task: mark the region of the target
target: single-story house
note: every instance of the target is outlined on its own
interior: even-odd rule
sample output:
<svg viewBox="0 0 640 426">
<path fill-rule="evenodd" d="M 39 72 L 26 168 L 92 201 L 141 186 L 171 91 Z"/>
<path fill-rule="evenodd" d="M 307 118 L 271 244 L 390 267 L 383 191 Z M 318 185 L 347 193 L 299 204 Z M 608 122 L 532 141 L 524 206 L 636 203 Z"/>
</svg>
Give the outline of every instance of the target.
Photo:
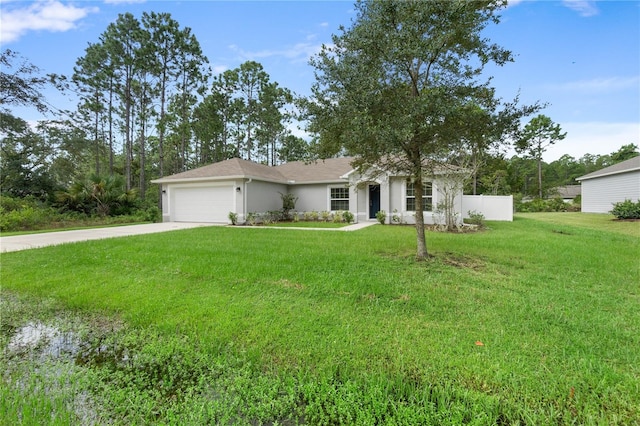
<svg viewBox="0 0 640 426">
<path fill-rule="evenodd" d="M 582 212 L 601 213 L 606 213 L 611 211 L 615 203 L 628 199 L 637 202 L 640 198 L 640 155 L 627 160 L 577 178 L 575 179 L 581 182 L 582 190 L 582 195 L 581 208 Z"/>
<path fill-rule="evenodd" d="M 229 223 L 229 212 L 237 214 L 239 224 L 245 222 L 249 213 L 261 213 L 283 209 L 281 194 L 293 194 L 297 199 L 295 207 L 296 212 L 349 211 L 354 215 L 355 221 L 375 220 L 377 211 L 386 211 L 388 223 L 394 215 L 406 223 L 414 223 L 415 199 L 413 183 L 406 177 L 380 173 L 370 176 L 359 174 L 351 164 L 353 157 L 342 157 L 307 163 L 301 161 L 291 162 L 277 166 L 268 166 L 241 159 L 234 158 L 151 181 L 161 186 L 163 221 Z M 438 216 L 432 211 L 442 197 L 443 177 L 437 175 L 425 185 L 424 203 L 426 207 L 424 217 L 427 224 L 438 223 Z M 454 199 L 454 208 L 460 221 L 462 217 L 462 191 Z"/>
<path fill-rule="evenodd" d="M 553 198 L 558 197 L 562 198 L 564 202 L 569 203 L 573 202 L 576 197 L 581 196 L 581 189 L 582 189 L 581 185 L 564 185 L 566 186 L 561 186 L 551 189 L 549 192 L 548 198 Z"/>
</svg>

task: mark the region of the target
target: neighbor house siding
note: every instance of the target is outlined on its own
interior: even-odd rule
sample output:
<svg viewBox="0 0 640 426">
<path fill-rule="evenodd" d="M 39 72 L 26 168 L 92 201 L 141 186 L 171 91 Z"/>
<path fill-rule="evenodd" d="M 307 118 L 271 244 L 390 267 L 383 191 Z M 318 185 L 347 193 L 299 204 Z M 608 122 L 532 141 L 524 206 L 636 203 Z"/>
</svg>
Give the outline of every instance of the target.
<svg viewBox="0 0 640 426">
<path fill-rule="evenodd" d="M 611 211 L 614 203 L 620 202 L 629 199 L 637 202 L 640 198 L 640 171 L 632 171 L 625 173 L 591 178 L 582 181 L 582 212 L 599 213 L 606 213 Z"/>
</svg>

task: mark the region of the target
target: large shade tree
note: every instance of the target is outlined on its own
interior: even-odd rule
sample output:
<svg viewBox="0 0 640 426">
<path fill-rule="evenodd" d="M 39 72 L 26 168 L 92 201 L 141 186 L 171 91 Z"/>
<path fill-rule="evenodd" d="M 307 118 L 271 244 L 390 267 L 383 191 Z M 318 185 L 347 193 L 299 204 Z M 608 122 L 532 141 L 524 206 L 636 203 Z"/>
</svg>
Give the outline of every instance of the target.
<svg viewBox="0 0 640 426">
<path fill-rule="evenodd" d="M 423 180 L 429 178 L 437 168 L 446 167 L 453 158 L 458 158 L 501 138 L 521 116 L 537 108 L 516 107 L 517 101 L 502 105 L 487 81 L 479 81 L 484 67 L 491 62 L 500 66 L 513 59 L 510 52 L 484 38 L 482 32 L 488 25 L 499 22 L 497 13 L 507 2 L 454 0 L 436 1 L 392 1 L 375 0 L 355 3 L 357 14 L 350 28 L 341 28 L 341 34 L 333 36 L 333 45 L 325 45 L 311 63 L 316 69 L 316 82 L 306 106 L 309 130 L 316 135 L 317 156 L 328 157 L 345 152 L 356 157 L 355 166 L 362 170 L 374 168 L 406 177 L 414 182 L 416 206 L 417 260 L 427 258 L 423 211 Z"/>
</svg>

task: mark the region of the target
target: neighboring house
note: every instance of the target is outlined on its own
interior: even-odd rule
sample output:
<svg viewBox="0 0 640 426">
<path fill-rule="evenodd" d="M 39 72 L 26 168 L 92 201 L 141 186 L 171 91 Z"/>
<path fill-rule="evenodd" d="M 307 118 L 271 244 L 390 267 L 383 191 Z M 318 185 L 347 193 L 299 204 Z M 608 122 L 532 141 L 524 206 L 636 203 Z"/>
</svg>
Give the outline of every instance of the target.
<svg viewBox="0 0 640 426">
<path fill-rule="evenodd" d="M 582 199 L 581 208 L 582 212 L 603 213 L 611 212 L 614 203 L 620 202 L 629 199 L 635 202 L 640 199 L 640 155 L 630 159 L 580 177 L 575 180 L 581 181 L 582 191 Z"/>
<path fill-rule="evenodd" d="M 244 223 L 248 213 L 260 213 L 282 209 L 282 194 L 292 193 L 297 199 L 295 210 L 299 212 L 316 211 L 351 211 L 356 221 L 375 220 L 377 211 L 386 211 L 388 223 L 394 214 L 400 217 L 404 223 L 414 223 L 415 199 L 412 183 L 405 176 L 392 176 L 388 174 L 378 174 L 374 177 L 359 174 L 351 165 L 352 157 L 329 159 L 308 163 L 298 161 L 272 167 L 236 158 L 220 162 L 151 181 L 162 186 L 162 199 L 163 221 L 227 223 L 230 211 L 237 214 L 239 223 Z M 425 184 L 425 223 L 432 224 L 438 221 L 433 209 L 440 199 L 444 180 L 437 176 Z M 462 216 L 461 191 L 454 199 L 455 210 L 460 221 Z"/>
<path fill-rule="evenodd" d="M 562 198 L 564 202 L 569 203 L 573 202 L 573 201 L 577 196 L 581 196 L 581 185 L 567 185 L 565 186 L 561 186 L 554 188 L 549 191 L 549 198 L 553 198 L 558 197 Z"/>
</svg>

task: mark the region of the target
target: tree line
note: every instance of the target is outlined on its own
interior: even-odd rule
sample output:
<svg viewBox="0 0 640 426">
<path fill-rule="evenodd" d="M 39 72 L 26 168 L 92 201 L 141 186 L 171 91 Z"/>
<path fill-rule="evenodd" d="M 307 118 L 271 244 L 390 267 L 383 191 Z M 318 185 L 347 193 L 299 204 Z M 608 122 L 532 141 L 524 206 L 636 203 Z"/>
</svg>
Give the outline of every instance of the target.
<svg viewBox="0 0 640 426">
<path fill-rule="evenodd" d="M 12 50 L 2 51 L 2 95 L 0 99 L 2 143 L 2 193 L 20 197 L 32 195 L 42 198 L 50 197 L 57 189 L 68 188 L 75 182 L 94 176 L 123 176 L 126 191 L 135 189 L 140 199 L 157 199 L 157 194 L 148 194 L 149 180 L 229 158 L 238 157 L 273 165 L 307 157 L 307 142 L 291 133 L 295 113 L 295 94 L 272 80 L 261 64 L 251 61 L 213 77 L 208 61 L 190 28 L 181 26 L 167 13 L 144 12 L 139 20 L 129 13 L 119 15 L 117 20 L 109 25 L 96 41 L 88 44 L 84 56 L 77 58 L 72 76 L 52 75 L 41 76 L 40 69 Z M 41 93 L 47 84 L 53 84 L 61 90 L 77 95 L 79 102 L 74 111 L 61 111 L 50 105 Z M 32 106 L 51 114 L 56 118 L 39 122 L 35 128 L 12 114 L 10 106 Z"/>
</svg>

